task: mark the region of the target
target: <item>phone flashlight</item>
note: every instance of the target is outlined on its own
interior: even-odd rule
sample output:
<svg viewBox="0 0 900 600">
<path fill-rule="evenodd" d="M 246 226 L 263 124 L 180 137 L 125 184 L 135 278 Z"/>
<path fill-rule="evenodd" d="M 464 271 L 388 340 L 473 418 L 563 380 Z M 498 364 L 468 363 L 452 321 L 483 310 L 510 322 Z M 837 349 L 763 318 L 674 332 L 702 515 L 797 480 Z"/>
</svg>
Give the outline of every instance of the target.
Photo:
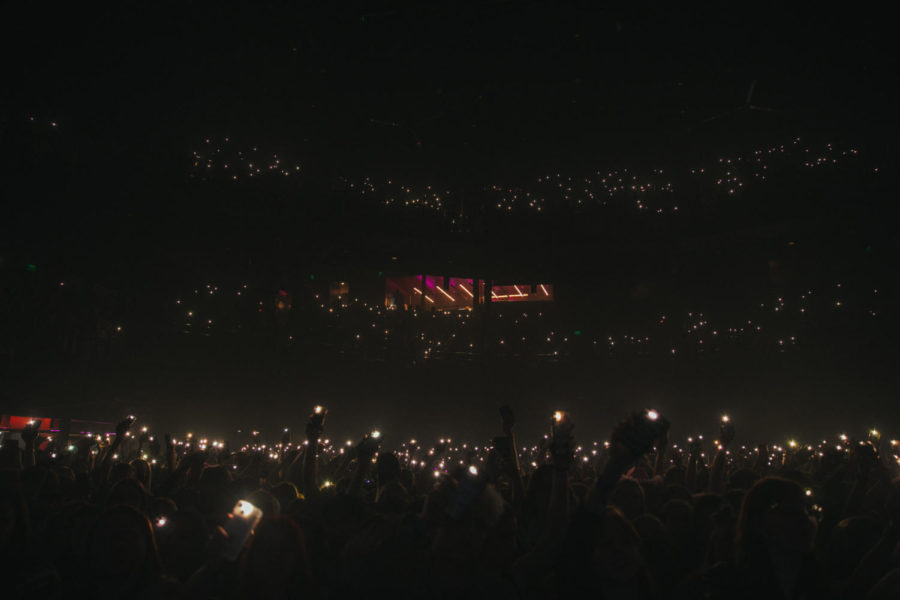
<svg viewBox="0 0 900 600">
<path fill-rule="evenodd" d="M 657 411 L 650 409 L 651 410 L 647 410 L 646 415 L 648 419 L 652 421 L 656 421 L 659 417 L 659 413 Z"/>
<path fill-rule="evenodd" d="M 727 415 L 723 415 L 721 418 L 721 419 L 723 423 L 727 423 L 730 421 L 730 417 Z"/>
</svg>

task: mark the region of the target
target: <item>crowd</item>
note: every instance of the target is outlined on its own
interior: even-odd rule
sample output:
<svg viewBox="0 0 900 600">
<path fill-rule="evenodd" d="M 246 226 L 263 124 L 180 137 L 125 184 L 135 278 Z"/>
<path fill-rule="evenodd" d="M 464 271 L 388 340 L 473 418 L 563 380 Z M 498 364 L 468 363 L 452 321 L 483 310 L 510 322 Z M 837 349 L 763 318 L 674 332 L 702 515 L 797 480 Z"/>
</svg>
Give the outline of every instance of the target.
<svg viewBox="0 0 900 600">
<path fill-rule="evenodd" d="M 413 439 L 391 444 L 388 436 L 373 430 L 357 442 L 335 443 L 326 436 L 326 408 L 316 406 L 299 441 L 286 429 L 275 443 L 250 430 L 243 438 L 219 442 L 191 434 L 155 436 L 128 416 L 111 433 L 59 439 L 38 432 L 39 421 L 14 437 L 7 431 L 0 455 L 0 525 L 6 593 L 12 597 L 265 598 L 425 597 L 430 598 L 781 598 L 897 598 L 900 591 L 900 502 L 897 445 L 872 429 L 863 441 L 842 437 L 808 446 L 791 440 L 785 447 L 736 445 L 734 424 L 724 415 L 715 436 L 694 435 L 684 444 L 669 443 L 667 419 L 653 410 L 632 413 L 614 428 L 608 441 L 579 444 L 571 415 L 557 410 L 548 421 L 548 434 L 531 446 L 517 440 L 513 410 L 502 406 L 498 436 L 480 446 L 442 438 L 432 446 Z"/>
<path fill-rule="evenodd" d="M 508 184 L 487 184 L 479 195 L 456 193 L 437 182 L 415 182 L 396 177 L 340 177 L 333 184 L 334 190 L 367 200 L 384 208 L 408 211 L 421 210 L 442 215 L 452 225 L 458 225 L 480 210 L 503 215 L 534 214 L 561 212 L 576 215 L 588 207 L 617 207 L 643 214 L 679 214 L 691 208 L 693 198 L 700 197 L 720 199 L 733 198 L 744 192 L 748 183 L 762 183 L 785 176 L 794 181 L 811 170 L 822 172 L 825 168 L 858 164 L 859 150 L 852 147 L 842 149 L 831 143 L 820 144 L 808 143 L 797 137 L 788 142 L 711 159 L 701 165 L 685 168 L 657 168 L 645 169 L 624 167 L 599 170 L 580 175 L 558 172 Z M 193 151 L 190 178 L 201 181 L 257 181 L 274 178 L 279 183 L 298 184 L 303 170 L 298 162 L 280 158 L 279 154 L 260 151 L 258 146 L 243 147 L 226 138 L 205 138 L 200 150 Z"/>
<path fill-rule="evenodd" d="M 573 323 L 571 316 L 549 304 L 543 305 L 494 302 L 487 332 L 474 312 L 463 308 L 431 311 L 414 305 L 405 312 L 349 293 L 334 298 L 306 289 L 287 306 L 283 297 L 266 293 L 260 286 L 244 284 L 229 289 L 212 284 L 199 285 L 184 292 L 169 306 L 172 324 L 185 335 L 219 336 L 231 332 L 259 329 L 267 322 L 278 322 L 279 337 L 290 346 L 306 343 L 338 349 L 342 354 L 381 359 L 401 359 L 411 361 L 468 359 L 488 353 L 498 357 L 551 361 L 621 357 L 688 357 L 706 354 L 751 351 L 766 355 L 843 341 L 849 332 L 862 333 L 869 342 L 878 338 L 896 295 L 893 287 L 837 282 L 829 285 L 757 296 L 764 302 L 749 301 L 739 310 L 724 314 L 675 307 L 645 314 L 628 325 L 618 318 L 609 323 L 590 315 Z M 718 300 L 711 297 L 707 305 L 714 306 Z"/>
</svg>

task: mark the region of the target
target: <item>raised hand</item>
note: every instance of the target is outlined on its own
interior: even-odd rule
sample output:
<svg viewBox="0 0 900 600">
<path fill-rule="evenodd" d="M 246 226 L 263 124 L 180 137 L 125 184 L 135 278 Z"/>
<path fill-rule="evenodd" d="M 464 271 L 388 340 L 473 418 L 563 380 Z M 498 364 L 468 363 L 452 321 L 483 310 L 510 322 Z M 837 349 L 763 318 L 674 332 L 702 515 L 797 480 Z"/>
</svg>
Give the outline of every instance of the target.
<svg viewBox="0 0 900 600">
<path fill-rule="evenodd" d="M 115 430 L 117 439 L 122 439 L 129 430 L 133 424 L 135 420 L 134 416 L 129 416 L 117 424 Z"/>
<path fill-rule="evenodd" d="M 609 447 L 611 460 L 621 464 L 628 464 L 634 462 L 642 455 L 651 450 L 654 441 L 667 435 L 669 423 L 654 411 L 643 413 L 634 412 L 614 429 Z"/>
<path fill-rule="evenodd" d="M 553 435 L 550 444 L 550 451 L 553 468 L 559 470 L 568 470 L 574 461 L 575 443 L 571 428 Z"/>
<path fill-rule="evenodd" d="M 865 478 L 881 465 L 877 450 L 871 443 L 865 442 L 859 442 L 851 446 L 852 450 L 852 463 L 861 477 Z"/>
<path fill-rule="evenodd" d="M 719 433 L 719 441 L 722 446 L 726 447 L 734 440 L 735 434 L 735 428 L 733 422 L 727 417 L 723 417 Z"/>
<path fill-rule="evenodd" d="M 326 408 L 318 404 L 313 410 L 309 417 L 306 427 L 306 433 L 307 439 L 311 445 L 319 440 L 324 431 L 324 425 L 328 412 Z"/>
<path fill-rule="evenodd" d="M 315 447 L 324 432 L 324 426 L 311 420 L 307 422 L 305 429 L 305 434 L 308 442 L 311 447 Z"/>
<path fill-rule="evenodd" d="M 370 460 L 376 453 L 381 444 L 381 435 L 379 431 L 373 431 L 372 433 L 366 434 L 356 447 L 357 455 L 360 461 Z"/>
</svg>

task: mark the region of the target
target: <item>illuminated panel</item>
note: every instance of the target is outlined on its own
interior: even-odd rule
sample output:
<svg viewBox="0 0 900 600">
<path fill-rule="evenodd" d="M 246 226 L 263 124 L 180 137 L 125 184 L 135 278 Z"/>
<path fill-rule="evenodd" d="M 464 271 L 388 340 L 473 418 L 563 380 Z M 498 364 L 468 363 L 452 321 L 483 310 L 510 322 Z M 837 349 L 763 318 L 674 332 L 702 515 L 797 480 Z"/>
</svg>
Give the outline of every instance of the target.
<svg viewBox="0 0 900 600">
<path fill-rule="evenodd" d="M 491 302 L 552 302 L 554 299 L 553 288 L 552 284 L 538 284 L 533 292 L 531 284 L 514 284 L 510 285 L 494 285 L 491 292 Z"/>
<path fill-rule="evenodd" d="M 59 429 L 53 427 L 52 419 L 48 418 L 17 416 L 9 416 L 7 423 L 4 423 L 4 427 L 13 430 L 19 430 L 24 429 L 32 422 L 39 422 L 39 431 L 55 431 Z"/>
<path fill-rule="evenodd" d="M 484 281 L 461 278 L 426 275 L 424 290 L 421 276 L 393 276 L 385 278 L 385 306 L 389 309 L 407 310 L 422 306 L 422 294 L 425 294 L 425 305 L 427 309 L 451 310 L 472 308 L 477 295 L 479 303 L 484 302 L 486 288 Z M 554 300 L 552 284 L 538 284 L 533 288 L 531 283 L 493 286 L 491 294 L 492 302 L 545 302 Z"/>
</svg>

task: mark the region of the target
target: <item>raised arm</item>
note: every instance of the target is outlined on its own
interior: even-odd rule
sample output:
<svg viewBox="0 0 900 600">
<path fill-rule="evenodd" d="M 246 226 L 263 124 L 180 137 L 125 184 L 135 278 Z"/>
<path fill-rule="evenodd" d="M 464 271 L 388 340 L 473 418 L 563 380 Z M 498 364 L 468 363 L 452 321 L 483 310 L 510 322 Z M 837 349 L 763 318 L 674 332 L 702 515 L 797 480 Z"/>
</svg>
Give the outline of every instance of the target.
<svg viewBox="0 0 900 600">
<path fill-rule="evenodd" d="M 500 409 L 502 420 L 502 427 L 507 440 L 507 448 L 504 454 L 504 465 L 506 473 L 511 478 L 512 488 L 512 499 L 513 503 L 517 503 L 524 499 L 524 485 L 522 479 L 521 469 L 518 457 L 517 446 L 515 434 L 515 421 L 513 412 L 509 406 L 505 406 Z"/>
<path fill-rule="evenodd" d="M 689 451 L 690 453 L 685 482 L 688 490 L 693 493 L 696 489 L 698 474 L 698 464 L 701 458 L 702 450 L 702 435 L 695 438 L 689 438 Z"/>
<path fill-rule="evenodd" d="M 764 477 L 768 469 L 769 457 L 769 449 L 766 444 L 757 445 L 757 458 L 753 470 L 760 477 Z"/>
<path fill-rule="evenodd" d="M 620 478 L 632 464 L 651 449 L 654 442 L 667 434 L 669 424 L 653 410 L 645 413 L 634 413 L 616 427 L 612 433 L 609 449 L 609 457 L 603 469 L 598 475 L 596 484 L 589 494 L 585 505 L 587 509 L 595 514 L 601 514 L 606 507 L 609 494 Z"/>
<path fill-rule="evenodd" d="M 126 434 L 134 422 L 134 418 L 129 416 L 116 425 L 116 433 L 115 438 L 103 456 L 99 464 L 96 468 L 102 475 L 105 478 L 108 472 L 111 458 L 120 447 Z"/>
<path fill-rule="evenodd" d="M 319 443 L 324 430 L 324 419 L 320 421 L 316 420 L 310 419 L 306 427 L 307 446 L 303 453 L 303 492 L 309 497 L 315 496 L 318 492 L 318 457 Z"/>
<path fill-rule="evenodd" d="M 24 443 L 23 467 L 27 468 L 35 466 L 35 448 L 39 430 L 40 421 L 33 421 L 26 425 L 21 434 L 21 438 Z"/>
<path fill-rule="evenodd" d="M 668 436 L 664 435 L 657 443 L 657 451 L 654 471 L 655 475 L 662 477 L 665 473 L 668 466 L 666 459 L 666 451 L 668 447 Z"/>
<path fill-rule="evenodd" d="M 727 417 L 723 417 L 723 421 L 720 430 L 717 450 L 711 471 L 709 481 L 709 491 L 720 494 L 724 493 L 725 489 L 725 479 L 727 467 L 728 455 L 728 446 L 733 441 L 735 434 L 735 430 L 733 424 Z"/>
<path fill-rule="evenodd" d="M 175 473 L 176 465 L 176 460 L 177 462 L 175 447 L 170 433 L 165 433 L 164 437 L 165 443 L 165 457 L 166 463 L 170 476 Z"/>
<path fill-rule="evenodd" d="M 363 482 L 371 466 L 373 458 L 380 444 L 380 433 L 376 431 L 366 435 L 356 448 L 357 462 L 355 470 L 349 487 L 348 494 L 357 497 L 361 496 Z"/>
</svg>

